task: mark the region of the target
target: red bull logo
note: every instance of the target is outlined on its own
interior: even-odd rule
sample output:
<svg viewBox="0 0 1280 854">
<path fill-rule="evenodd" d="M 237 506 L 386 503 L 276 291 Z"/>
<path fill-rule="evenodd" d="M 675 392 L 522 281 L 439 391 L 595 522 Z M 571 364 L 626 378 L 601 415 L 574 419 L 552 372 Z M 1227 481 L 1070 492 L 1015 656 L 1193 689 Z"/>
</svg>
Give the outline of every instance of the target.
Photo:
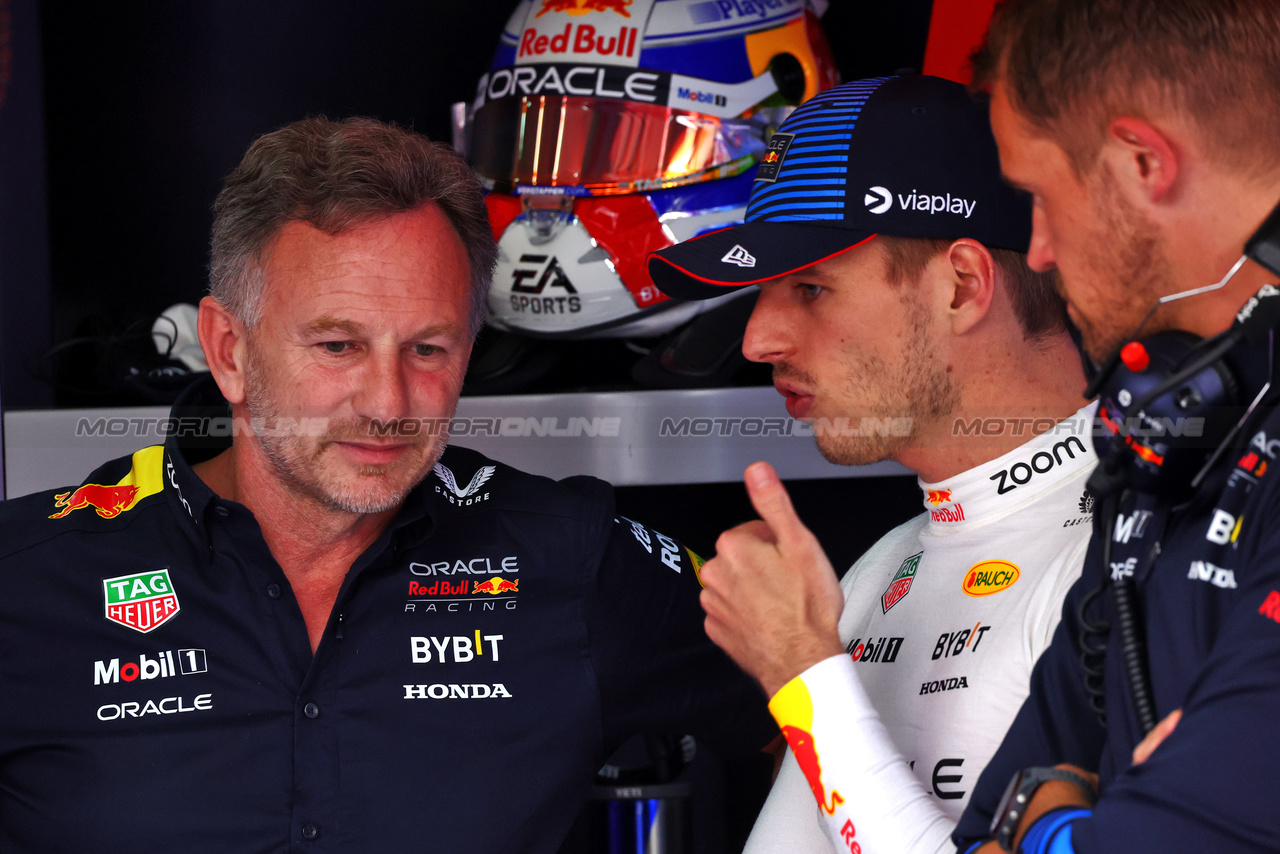
<svg viewBox="0 0 1280 854">
<path fill-rule="evenodd" d="M 948 502 L 952 502 L 952 489 L 947 489 L 939 490 L 929 489 L 927 492 L 927 500 L 935 507 Z"/>
<path fill-rule="evenodd" d="M 112 518 L 129 509 L 135 504 L 138 497 L 139 487 L 134 485 L 119 485 L 111 486 L 96 484 L 85 484 L 73 491 L 55 495 L 55 507 L 63 509 L 48 517 L 52 519 L 61 518 L 78 509 L 93 507 L 98 515 L 103 518 Z"/>
<path fill-rule="evenodd" d="M 491 595 L 497 595 L 504 592 L 518 592 L 518 579 L 515 581 L 508 581 L 499 576 L 489 579 L 483 582 L 474 582 L 472 593 L 487 593 Z"/>
<path fill-rule="evenodd" d="M 131 470 L 115 485 L 85 484 L 72 491 L 54 495 L 56 507 L 60 510 L 48 517 L 52 519 L 63 518 L 73 511 L 92 506 L 99 517 L 111 519 L 133 508 L 145 498 L 163 491 L 164 447 L 156 444 L 133 453 Z"/>
<path fill-rule="evenodd" d="M 844 798 L 833 788 L 830 799 L 827 798 L 822 778 L 821 765 L 812 734 L 806 730 L 793 726 L 783 726 L 782 731 L 819 805 L 827 815 L 834 815 L 837 807 L 844 802 Z"/>
<path fill-rule="evenodd" d="M 763 163 L 776 163 L 779 159 L 778 155 L 776 151 L 769 151 L 763 158 Z"/>
<path fill-rule="evenodd" d="M 633 0 L 542 0 L 542 7 L 535 17 L 540 17 L 549 12 L 559 12 L 577 16 L 585 15 L 590 13 L 612 11 L 630 19 L 629 9 Z"/>
</svg>

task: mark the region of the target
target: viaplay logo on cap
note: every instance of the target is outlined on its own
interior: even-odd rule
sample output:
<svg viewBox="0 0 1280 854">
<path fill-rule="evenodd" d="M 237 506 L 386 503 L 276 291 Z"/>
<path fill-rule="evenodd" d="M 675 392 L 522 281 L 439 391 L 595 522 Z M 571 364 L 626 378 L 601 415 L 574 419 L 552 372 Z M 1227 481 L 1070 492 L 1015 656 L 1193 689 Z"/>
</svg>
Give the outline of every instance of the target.
<svg viewBox="0 0 1280 854">
<path fill-rule="evenodd" d="M 921 193 L 914 189 L 909 195 L 896 194 L 899 205 L 903 211 L 920 211 L 931 215 L 940 213 L 961 214 L 966 219 L 970 218 L 976 207 L 976 200 L 970 200 L 947 193 L 942 195 Z M 869 188 L 864 195 L 864 203 L 871 214 L 883 214 L 892 208 L 895 195 L 885 187 L 876 185 Z"/>
<path fill-rule="evenodd" d="M 874 214 L 882 214 L 891 208 L 893 203 L 893 195 L 886 188 L 879 186 L 873 186 L 868 189 L 864 197 L 864 202 L 870 212 Z"/>
</svg>

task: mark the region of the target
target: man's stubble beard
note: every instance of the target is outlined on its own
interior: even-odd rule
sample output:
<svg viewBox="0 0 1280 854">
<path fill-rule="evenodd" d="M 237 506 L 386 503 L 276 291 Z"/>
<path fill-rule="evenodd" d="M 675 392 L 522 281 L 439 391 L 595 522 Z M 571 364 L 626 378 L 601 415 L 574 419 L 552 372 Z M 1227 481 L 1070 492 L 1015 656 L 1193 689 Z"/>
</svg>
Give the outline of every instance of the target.
<svg viewBox="0 0 1280 854">
<path fill-rule="evenodd" d="M 960 387 L 936 353 L 928 334 L 928 307 L 904 284 L 903 307 L 908 319 L 908 334 L 904 339 L 897 370 L 878 357 L 843 360 L 844 374 L 849 378 L 844 393 L 848 400 L 867 399 L 868 386 L 858 383 L 861 377 L 881 377 L 880 400 L 859 407 L 848 415 L 848 427 L 856 429 L 868 426 L 872 435 L 840 435 L 839 424 L 833 432 L 823 434 L 821 423 L 815 425 L 815 437 L 819 451 L 828 462 L 839 465 L 867 465 L 896 458 L 915 441 L 926 426 L 952 415 L 960 405 Z M 903 418 L 909 419 L 910 430 L 898 432 L 891 429 L 891 425 L 900 424 Z M 863 419 L 877 419 L 883 429 L 877 430 L 875 424 L 867 425 Z M 895 394 L 895 400 L 885 401 L 885 391 Z"/>
<path fill-rule="evenodd" d="M 251 342 L 246 349 L 245 401 L 252 424 L 266 427 L 254 437 L 280 482 L 288 489 L 312 500 L 328 510 L 366 515 L 384 512 L 399 506 L 413 488 L 425 478 L 442 454 L 447 444 L 447 429 L 434 436 L 412 436 L 414 450 L 410 458 L 391 465 L 363 465 L 354 470 L 355 482 L 345 481 L 324 466 L 324 456 L 334 452 L 328 444 L 336 440 L 369 438 L 372 434 L 370 422 L 325 423 L 322 436 L 303 436 L 300 418 L 292 418 L 298 429 L 276 429 L 290 420 L 272 400 L 270 386 L 258 355 Z M 412 479 L 397 486 L 387 482 L 399 471 L 407 467 L 417 470 Z M 423 464 L 414 466 L 413 459 L 423 459 Z"/>
<path fill-rule="evenodd" d="M 1085 352 L 1100 365 L 1137 333 L 1139 325 L 1173 281 L 1171 266 L 1164 251 L 1158 227 L 1124 199 L 1109 168 L 1103 164 L 1092 190 L 1099 227 L 1094 236 L 1089 262 L 1090 272 L 1104 279 L 1099 285 L 1108 291 L 1108 300 L 1087 314 L 1076 304 L 1077 323 Z M 1140 332 L 1143 337 L 1170 327 L 1158 311 Z"/>
</svg>

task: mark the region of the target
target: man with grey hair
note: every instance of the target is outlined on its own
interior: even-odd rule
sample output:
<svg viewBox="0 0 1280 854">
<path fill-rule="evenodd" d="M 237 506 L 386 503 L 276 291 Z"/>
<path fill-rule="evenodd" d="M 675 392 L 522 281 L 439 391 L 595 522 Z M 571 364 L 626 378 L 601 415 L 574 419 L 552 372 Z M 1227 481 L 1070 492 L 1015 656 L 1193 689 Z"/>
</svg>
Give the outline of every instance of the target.
<svg viewBox="0 0 1280 854">
<path fill-rule="evenodd" d="M 761 696 L 705 636 L 697 598 L 699 558 L 663 534 L 614 515 L 612 490 L 593 478 L 537 478 L 446 443 L 496 252 L 478 185 L 456 154 L 413 133 L 372 121 L 313 118 L 259 138 L 229 178 L 215 205 L 211 295 L 201 303 L 198 328 L 213 379 L 190 387 L 173 407 L 177 436 L 101 467 L 78 487 L 16 499 L 0 505 L 0 575 L 9 593 L 0 604 L 0 760 L 0 850 L 182 850 L 555 851 L 594 773 L 612 749 L 637 731 L 692 733 L 715 743 L 762 746 L 772 735 Z"/>
</svg>

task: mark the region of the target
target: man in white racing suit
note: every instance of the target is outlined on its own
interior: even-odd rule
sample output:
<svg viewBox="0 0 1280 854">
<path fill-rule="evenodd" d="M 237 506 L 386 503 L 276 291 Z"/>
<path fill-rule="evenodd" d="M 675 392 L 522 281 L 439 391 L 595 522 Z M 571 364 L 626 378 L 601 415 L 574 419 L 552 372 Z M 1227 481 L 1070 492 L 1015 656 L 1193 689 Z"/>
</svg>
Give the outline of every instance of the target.
<svg viewBox="0 0 1280 854">
<path fill-rule="evenodd" d="M 985 113 L 958 84 L 926 76 L 859 81 L 824 92 L 796 110 L 770 142 L 742 225 L 664 250 L 649 259 L 655 283 L 674 297 L 699 298 L 758 283 L 761 292 L 743 340 L 746 356 L 774 364 L 774 380 L 792 415 L 810 422 L 826 459 L 846 466 L 893 458 L 919 474 L 926 512 L 886 535 L 838 582 L 821 548 L 793 512 L 784 488 L 768 464 L 756 463 L 746 473 L 747 488 L 761 519 L 724 533 L 702 574 L 708 634 L 761 682 L 791 748 L 746 849 L 750 851 L 934 852 L 954 850 L 949 838 L 975 782 L 1027 694 L 1030 670 L 1058 624 L 1061 602 L 1084 562 L 1092 508 L 1083 486 L 1093 466 L 1092 406 L 1081 407 L 1082 369 L 1051 282 L 1024 267 L 1032 214 L 1028 200 L 1003 184 Z"/>
</svg>

